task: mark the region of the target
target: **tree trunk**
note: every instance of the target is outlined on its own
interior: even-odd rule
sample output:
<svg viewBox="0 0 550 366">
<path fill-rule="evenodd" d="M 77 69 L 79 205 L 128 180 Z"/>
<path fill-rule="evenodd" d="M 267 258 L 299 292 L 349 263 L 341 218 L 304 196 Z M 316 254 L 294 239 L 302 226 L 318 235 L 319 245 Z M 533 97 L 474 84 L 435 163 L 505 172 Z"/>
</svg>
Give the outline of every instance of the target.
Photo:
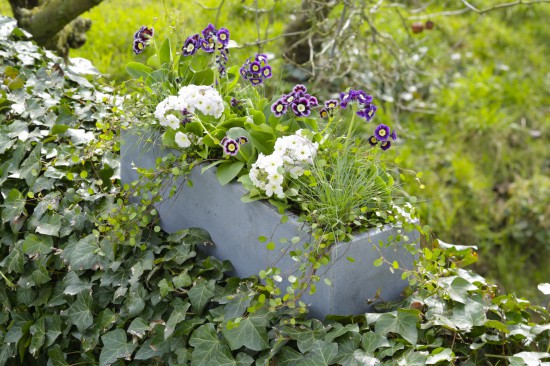
<svg viewBox="0 0 550 366">
<path fill-rule="evenodd" d="M 50 49 L 54 50 L 64 57 L 68 56 L 69 48 L 77 48 L 83 45 L 85 41 L 85 32 L 90 29 L 91 24 L 90 20 L 78 18 L 81 14 L 102 2 L 104 0 L 9 0 L 11 6 L 15 17 L 19 25 L 31 33 L 38 44 Z"/>
</svg>

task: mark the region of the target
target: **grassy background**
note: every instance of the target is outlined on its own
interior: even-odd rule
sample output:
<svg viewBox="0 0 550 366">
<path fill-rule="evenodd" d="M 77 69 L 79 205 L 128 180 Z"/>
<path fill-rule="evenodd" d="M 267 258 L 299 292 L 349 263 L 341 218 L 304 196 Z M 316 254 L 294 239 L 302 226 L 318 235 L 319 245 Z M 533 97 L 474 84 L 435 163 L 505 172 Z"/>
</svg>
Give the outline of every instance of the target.
<svg viewBox="0 0 550 366">
<path fill-rule="evenodd" d="M 434 18 L 435 30 L 412 36 L 402 28 L 402 21 L 391 11 L 379 20 L 380 30 L 393 35 L 407 48 L 428 48 L 417 66 L 424 82 L 414 94 L 415 101 L 429 106 L 433 113 L 419 113 L 396 110 L 391 103 L 384 103 L 376 120 L 399 126 L 400 143 L 397 149 L 390 150 L 394 158 L 407 168 L 423 172 L 422 182 L 428 187 L 422 191 L 414 180 L 405 186 L 408 191 L 419 198 L 423 220 L 442 241 L 478 246 L 480 250 L 479 270 L 506 289 L 536 300 L 543 298 L 536 288 L 537 283 L 550 281 L 550 157 L 549 153 L 550 97 L 550 4 L 510 8 L 481 15 L 472 13 Z M 180 1 L 106 0 L 86 15 L 94 21 L 86 44 L 82 49 L 72 51 L 71 56 L 89 58 L 103 72 L 119 79 L 124 77 L 124 66 L 128 61 L 146 60 L 147 54 L 137 57 L 131 51 L 132 34 L 143 24 L 155 27 L 157 41 L 169 36 L 181 46 L 187 35 L 198 32 L 209 22 L 215 22 L 217 11 L 213 9 L 220 1 Z M 229 28 L 233 38 L 241 44 L 255 40 L 258 36 L 251 0 L 227 0 L 219 14 L 218 25 Z M 258 1 L 262 9 L 275 9 L 259 16 L 261 38 L 267 38 L 280 34 L 289 15 L 299 3 L 286 1 Z M 232 52 L 232 59 L 242 60 L 257 51 L 254 46 Z M 280 56 L 281 40 L 266 45 L 265 50 Z M 0 12 L 6 14 L 8 7 L 6 2 L 0 2 Z M 446 9 L 430 7 L 429 12 Z"/>
</svg>

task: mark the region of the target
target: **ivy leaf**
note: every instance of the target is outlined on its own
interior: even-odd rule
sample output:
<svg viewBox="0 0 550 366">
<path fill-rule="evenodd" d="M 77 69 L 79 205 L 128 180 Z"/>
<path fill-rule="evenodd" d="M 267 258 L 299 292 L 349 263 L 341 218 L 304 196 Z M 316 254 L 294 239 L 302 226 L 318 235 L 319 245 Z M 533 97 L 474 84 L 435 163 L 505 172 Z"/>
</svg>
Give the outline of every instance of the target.
<svg viewBox="0 0 550 366">
<path fill-rule="evenodd" d="M 464 330 L 469 331 L 475 326 L 481 326 L 485 324 L 486 320 L 486 316 L 482 305 L 474 301 L 470 300 L 463 304 L 457 304 L 453 310 L 453 315 L 449 318 L 454 325 L 460 329 Z"/>
<path fill-rule="evenodd" d="M 22 224 L 20 219 L 26 217 L 26 213 L 25 206 L 26 201 L 22 194 L 15 188 L 10 190 L 3 203 L 1 207 L 3 208 L 1 216 L 3 223 L 9 222 L 12 229 L 15 233 L 17 233 Z"/>
<path fill-rule="evenodd" d="M 76 295 L 82 292 L 87 290 L 91 290 L 92 286 L 89 282 L 82 279 L 73 271 L 69 271 L 64 277 L 63 282 L 66 286 L 62 293 L 70 295 Z"/>
<path fill-rule="evenodd" d="M 233 357 L 228 346 L 221 342 L 217 335 L 213 324 L 210 323 L 203 325 L 194 331 L 188 343 L 193 347 L 191 366 L 230 365 L 236 365 L 236 362 Z"/>
<path fill-rule="evenodd" d="M 367 354 L 367 353 L 362 350 L 358 349 L 353 353 L 353 357 L 356 362 L 356 365 L 367 366 L 372 366 L 380 364 L 380 360 Z"/>
<path fill-rule="evenodd" d="M 25 259 L 20 245 L 15 245 L 11 250 L 9 254 L 4 259 L 1 263 L 2 267 L 4 268 L 7 273 L 24 273 L 24 267 Z"/>
<path fill-rule="evenodd" d="M 60 345 L 56 344 L 48 350 L 48 365 L 57 366 L 69 366 L 69 364 L 66 360 L 66 355 L 61 349 Z"/>
<path fill-rule="evenodd" d="M 190 307 L 190 303 L 184 302 L 186 303 L 180 303 L 175 306 L 165 326 L 164 333 L 164 339 L 167 339 L 174 333 L 176 326 L 186 318 L 188 308 Z"/>
<path fill-rule="evenodd" d="M 150 359 L 154 357 L 159 357 L 170 351 L 170 341 L 165 341 L 162 331 L 158 331 L 163 327 L 158 325 L 155 329 L 153 336 L 147 339 L 139 349 L 134 357 L 135 360 L 145 360 Z"/>
<path fill-rule="evenodd" d="M 413 345 L 417 343 L 418 335 L 417 325 L 420 320 L 420 311 L 415 309 L 399 309 L 396 314 L 392 313 L 388 313 L 382 314 L 376 323 L 375 328 L 376 333 L 382 334 L 395 333 L 399 334 L 406 340 Z"/>
<path fill-rule="evenodd" d="M 58 214 L 54 213 L 48 213 L 42 217 L 38 224 L 36 228 L 36 232 L 46 235 L 53 236 L 59 236 L 59 231 L 61 227 L 62 223 L 62 216 Z"/>
<path fill-rule="evenodd" d="M 95 269 L 99 266 L 100 258 L 98 254 L 100 250 L 97 239 L 94 234 L 91 234 L 79 240 L 74 237 L 70 239 L 69 243 L 62 254 L 63 259 L 68 260 L 70 268 L 77 270 Z"/>
<path fill-rule="evenodd" d="M 433 351 L 431 355 L 427 357 L 426 361 L 426 365 L 432 365 L 438 363 L 442 361 L 452 362 L 454 359 L 454 354 L 452 350 L 448 348 L 438 348 Z"/>
<path fill-rule="evenodd" d="M 29 155 L 27 159 L 23 162 L 20 168 L 20 177 L 24 179 L 29 187 L 33 186 L 40 172 L 41 168 L 41 162 L 40 164 L 41 155 L 42 143 L 38 143 Z"/>
<path fill-rule="evenodd" d="M 40 318 L 36 320 L 34 324 L 30 328 L 30 333 L 32 336 L 30 345 L 29 350 L 33 356 L 37 357 L 40 353 L 40 350 L 44 343 L 45 339 L 46 332 L 45 327 L 45 321 L 44 317 L 40 317 Z"/>
<path fill-rule="evenodd" d="M 26 255 L 33 256 L 37 254 L 41 254 L 44 255 L 50 253 L 53 249 L 53 241 L 51 236 L 38 235 L 32 234 L 28 234 L 23 242 L 22 247 L 23 251 Z"/>
<path fill-rule="evenodd" d="M 213 280 L 206 281 L 203 279 L 199 279 L 195 285 L 191 289 L 188 293 L 189 298 L 195 312 L 201 313 L 208 302 L 214 296 L 215 292 L 215 281 Z"/>
<path fill-rule="evenodd" d="M 331 365 L 333 360 L 335 359 L 338 353 L 338 347 L 337 343 L 331 342 L 327 342 L 320 340 L 318 340 L 313 343 L 312 349 L 306 354 L 306 360 L 311 361 L 311 364 L 316 366 L 319 365 Z"/>
<path fill-rule="evenodd" d="M 369 355 L 374 355 L 374 353 L 378 348 L 385 347 L 390 347 L 391 345 L 388 339 L 374 332 L 367 332 L 362 335 L 362 347 L 365 352 Z"/>
<path fill-rule="evenodd" d="M 48 347 L 53 345 L 59 335 L 61 335 L 62 331 L 63 322 L 60 316 L 56 314 L 52 314 L 45 317 L 46 337 L 46 341 L 44 347 Z"/>
<path fill-rule="evenodd" d="M 120 358 L 127 358 L 131 356 L 137 345 L 132 342 L 127 342 L 126 332 L 122 329 L 117 329 L 107 333 L 101 337 L 103 348 L 100 353 L 99 362 L 99 366 L 108 366 L 115 362 Z"/>
<path fill-rule="evenodd" d="M 290 347 L 283 347 L 277 356 L 277 365 L 282 366 L 292 366 L 296 365 L 304 359 L 304 355 Z"/>
<path fill-rule="evenodd" d="M 228 328 L 223 326 L 222 333 L 227 340 L 232 351 L 238 349 L 244 346 L 249 349 L 255 351 L 261 351 L 270 347 L 269 346 L 265 320 L 257 317 L 249 317 L 242 320 L 239 325 L 231 329 L 226 329 Z"/>
<path fill-rule="evenodd" d="M 83 292 L 77 296 L 77 300 L 71 304 L 68 310 L 68 315 L 70 322 L 76 326 L 81 333 L 88 328 L 93 324 L 93 320 L 92 309 L 93 301 L 91 296 L 89 292 Z"/>
<path fill-rule="evenodd" d="M 143 338 L 146 333 L 146 332 L 150 331 L 150 327 L 149 326 L 141 317 L 137 317 L 132 321 L 127 330 L 128 333 L 139 338 Z"/>
</svg>

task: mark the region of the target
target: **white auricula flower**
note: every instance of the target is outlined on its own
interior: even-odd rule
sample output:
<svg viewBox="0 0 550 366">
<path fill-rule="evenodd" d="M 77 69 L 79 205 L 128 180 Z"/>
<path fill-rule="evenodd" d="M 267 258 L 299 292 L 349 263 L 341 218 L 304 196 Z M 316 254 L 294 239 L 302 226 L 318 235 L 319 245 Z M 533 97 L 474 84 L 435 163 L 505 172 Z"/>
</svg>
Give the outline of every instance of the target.
<svg viewBox="0 0 550 366">
<path fill-rule="evenodd" d="M 188 135 L 182 132 L 178 131 L 175 135 L 175 141 L 178 146 L 182 148 L 186 148 L 190 146 L 192 144 Z"/>
</svg>

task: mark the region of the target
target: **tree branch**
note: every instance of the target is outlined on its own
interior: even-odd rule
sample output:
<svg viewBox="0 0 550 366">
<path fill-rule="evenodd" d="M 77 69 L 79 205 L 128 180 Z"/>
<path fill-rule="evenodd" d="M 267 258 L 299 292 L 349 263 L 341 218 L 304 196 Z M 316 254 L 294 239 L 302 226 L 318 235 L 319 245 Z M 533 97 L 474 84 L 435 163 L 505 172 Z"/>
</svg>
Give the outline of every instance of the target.
<svg viewBox="0 0 550 366">
<path fill-rule="evenodd" d="M 30 10 L 24 9 L 20 9 L 22 18 L 18 20 L 21 26 L 30 32 L 36 39 L 38 43 L 43 40 L 51 37 L 59 32 L 68 24 L 80 15 L 102 2 L 104 0 L 47 0 L 41 5 Z M 17 3 L 17 1 L 10 0 L 11 3 Z"/>
</svg>

